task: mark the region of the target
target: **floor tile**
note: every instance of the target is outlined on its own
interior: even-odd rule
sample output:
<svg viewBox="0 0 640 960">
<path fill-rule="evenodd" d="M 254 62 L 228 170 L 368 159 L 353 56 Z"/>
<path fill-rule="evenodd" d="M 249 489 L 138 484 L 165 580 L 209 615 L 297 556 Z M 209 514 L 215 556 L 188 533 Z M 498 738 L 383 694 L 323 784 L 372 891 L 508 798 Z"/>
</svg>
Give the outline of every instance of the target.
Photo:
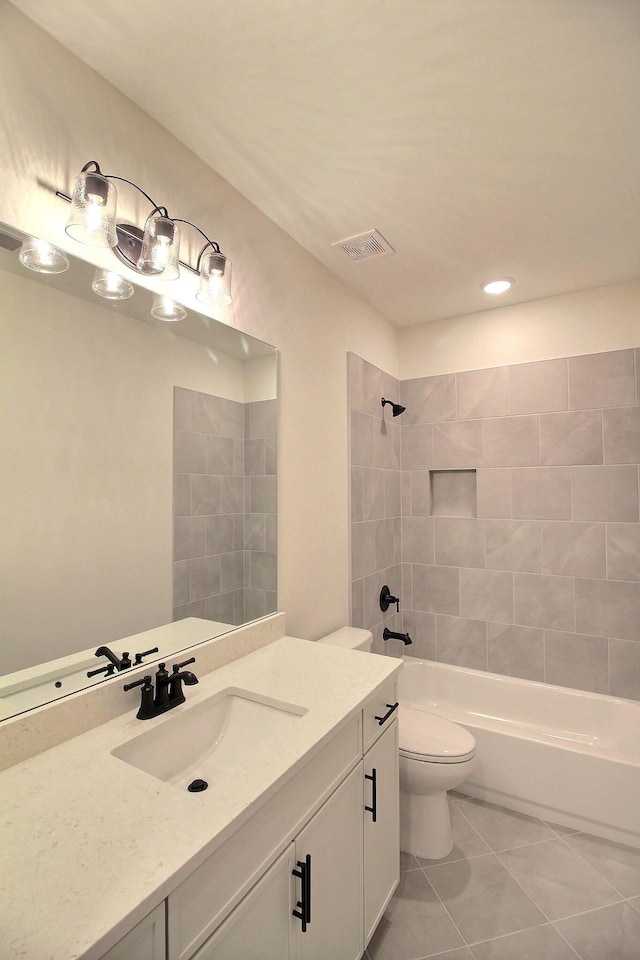
<svg viewBox="0 0 640 960">
<path fill-rule="evenodd" d="M 563 938 L 554 928 L 551 924 L 544 925 L 479 944 L 474 944 L 472 950 L 475 960 L 576 960 L 576 955 Z"/>
<path fill-rule="evenodd" d="M 640 895 L 640 851 L 590 835 L 581 833 L 565 838 L 565 842 L 591 865 L 606 880 L 625 897 Z"/>
<path fill-rule="evenodd" d="M 555 838 L 556 834 L 539 819 L 478 800 L 470 800 L 458 803 L 459 809 L 493 851 L 506 850 L 532 843 Z"/>
<path fill-rule="evenodd" d="M 640 955 L 640 915 L 629 903 L 624 902 L 556 922 L 555 925 L 576 951 L 582 960 L 637 960 Z"/>
<path fill-rule="evenodd" d="M 494 854 L 451 863 L 439 864 L 425 869 L 426 874 L 444 903 L 468 944 L 543 923 L 546 919 L 540 911 L 507 872 Z"/>
<path fill-rule="evenodd" d="M 612 903 L 621 898 L 617 892 L 566 845 L 564 841 L 558 839 L 548 842 L 536 844 L 500 853 L 499 859 L 549 919 L 557 919 Z"/>
<path fill-rule="evenodd" d="M 428 960 L 474 960 L 472 953 L 466 946 L 455 950 L 430 956 Z"/>
<path fill-rule="evenodd" d="M 412 870 L 401 875 L 397 890 L 368 946 L 369 960 L 414 960 L 463 946 L 465 943 L 421 870 Z"/>
<path fill-rule="evenodd" d="M 489 846 L 480 836 L 462 813 L 457 805 L 452 803 L 450 809 L 454 845 L 450 854 L 436 861 L 418 857 L 417 861 L 422 866 L 429 866 L 439 863 L 452 862 L 491 852 Z"/>
<path fill-rule="evenodd" d="M 401 851 L 400 854 L 400 871 L 401 873 L 420 868 L 416 857 L 411 854 Z"/>
</svg>

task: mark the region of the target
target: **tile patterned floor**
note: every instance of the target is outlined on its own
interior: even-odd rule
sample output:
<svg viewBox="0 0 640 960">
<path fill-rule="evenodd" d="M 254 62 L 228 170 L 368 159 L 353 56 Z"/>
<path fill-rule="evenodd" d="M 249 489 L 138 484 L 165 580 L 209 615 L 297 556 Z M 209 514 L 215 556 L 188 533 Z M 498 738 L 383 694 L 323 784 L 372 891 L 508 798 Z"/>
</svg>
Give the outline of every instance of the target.
<svg viewBox="0 0 640 960">
<path fill-rule="evenodd" d="M 364 955 L 371 960 L 542 960 L 640 960 L 640 851 L 577 832 L 462 795 L 450 799 L 455 848 L 449 856 L 436 862 L 401 854 L 401 882 Z"/>
</svg>

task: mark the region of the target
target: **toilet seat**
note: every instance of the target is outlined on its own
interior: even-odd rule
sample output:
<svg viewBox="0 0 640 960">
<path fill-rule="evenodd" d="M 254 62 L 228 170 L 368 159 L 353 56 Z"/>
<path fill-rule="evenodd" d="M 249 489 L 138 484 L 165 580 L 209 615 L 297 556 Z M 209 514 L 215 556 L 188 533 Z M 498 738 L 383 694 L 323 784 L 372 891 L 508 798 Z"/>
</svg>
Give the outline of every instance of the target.
<svg viewBox="0 0 640 960">
<path fill-rule="evenodd" d="M 399 745 L 400 755 L 406 758 L 423 762 L 450 764 L 466 762 L 475 756 L 475 738 L 463 727 L 438 715 L 404 704 L 399 705 Z"/>
</svg>

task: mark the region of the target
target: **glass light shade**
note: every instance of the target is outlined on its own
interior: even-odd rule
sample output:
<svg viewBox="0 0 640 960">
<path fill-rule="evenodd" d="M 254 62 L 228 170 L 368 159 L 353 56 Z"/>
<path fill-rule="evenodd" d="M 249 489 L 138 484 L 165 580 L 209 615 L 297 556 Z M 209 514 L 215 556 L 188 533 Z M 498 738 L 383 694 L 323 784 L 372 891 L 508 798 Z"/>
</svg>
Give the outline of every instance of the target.
<svg viewBox="0 0 640 960">
<path fill-rule="evenodd" d="M 151 313 L 154 318 L 164 321 L 170 322 L 174 322 L 182 320 L 186 317 L 187 311 L 179 304 L 169 297 L 164 295 L 155 295 L 153 301 Z"/>
<path fill-rule="evenodd" d="M 26 238 L 21 245 L 19 253 L 19 260 L 28 269 L 47 274 L 56 274 L 65 272 L 69 267 L 69 262 L 65 254 L 51 246 L 48 242 L 35 238 Z"/>
<path fill-rule="evenodd" d="M 71 211 L 65 228 L 68 235 L 80 242 L 91 246 L 108 248 L 117 245 L 116 222 L 116 203 L 117 193 L 114 185 L 99 173 L 87 171 L 78 175 L 71 203 Z"/>
<path fill-rule="evenodd" d="M 232 302 L 231 289 L 231 261 L 222 254 L 212 251 L 203 255 L 201 262 L 201 280 L 196 296 L 200 302 L 222 306 L 227 306 Z"/>
<path fill-rule="evenodd" d="M 109 300 L 122 300 L 130 298 L 134 292 L 134 287 L 127 281 L 116 273 L 107 270 L 97 269 L 92 284 L 93 291 L 99 296 Z"/>
<path fill-rule="evenodd" d="M 179 278 L 179 267 L 178 263 L 180 240 L 180 228 L 169 218 L 155 212 L 148 217 L 145 226 L 141 252 L 136 266 L 139 271 L 145 274 L 157 275 L 162 279 L 171 280 Z"/>
</svg>

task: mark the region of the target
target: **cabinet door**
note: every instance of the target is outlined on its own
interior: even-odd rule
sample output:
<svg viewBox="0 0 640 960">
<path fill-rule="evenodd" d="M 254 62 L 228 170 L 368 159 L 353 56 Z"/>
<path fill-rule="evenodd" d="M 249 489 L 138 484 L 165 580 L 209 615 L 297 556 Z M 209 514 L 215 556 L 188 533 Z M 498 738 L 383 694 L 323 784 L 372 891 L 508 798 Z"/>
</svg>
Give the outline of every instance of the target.
<svg viewBox="0 0 640 960">
<path fill-rule="evenodd" d="M 290 955 L 290 936 L 292 929 L 288 907 L 293 897 L 293 881 L 292 872 L 295 868 L 294 847 L 292 843 L 237 906 L 217 930 L 193 956 L 193 960 L 286 960 Z"/>
<path fill-rule="evenodd" d="M 165 960 L 166 956 L 165 931 L 165 903 L 163 902 L 138 924 L 107 953 L 103 956 L 102 960 Z"/>
<path fill-rule="evenodd" d="M 362 891 L 362 776 L 362 760 L 342 784 L 320 809 L 295 840 L 297 864 L 306 864 L 309 856 L 310 882 L 310 918 L 304 933 L 300 919 L 293 917 L 295 958 L 305 960 L 356 960 L 363 952 Z M 297 877 L 293 905 L 302 898 L 302 881 Z"/>
<path fill-rule="evenodd" d="M 399 881 L 399 781 L 398 722 L 393 722 L 364 756 L 364 926 L 365 946 L 369 940 Z"/>
</svg>

